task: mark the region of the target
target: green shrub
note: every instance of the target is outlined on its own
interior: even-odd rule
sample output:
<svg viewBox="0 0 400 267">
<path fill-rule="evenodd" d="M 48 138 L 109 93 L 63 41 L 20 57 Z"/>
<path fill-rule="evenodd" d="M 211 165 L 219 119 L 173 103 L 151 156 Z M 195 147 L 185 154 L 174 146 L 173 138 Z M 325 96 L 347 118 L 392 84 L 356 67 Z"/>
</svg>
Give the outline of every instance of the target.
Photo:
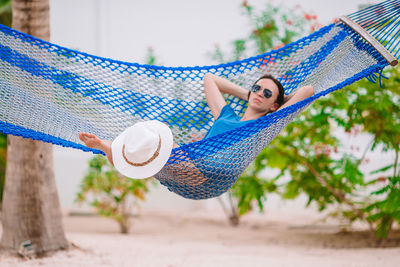
<svg viewBox="0 0 400 267">
<path fill-rule="evenodd" d="M 233 187 L 230 193 L 236 201 L 230 201 L 237 205 L 232 214 L 238 216 L 243 215 L 255 207 L 262 211 L 267 194 L 274 192 L 286 199 L 294 199 L 302 193 L 306 194 L 308 198 L 307 206 L 314 202 L 321 212 L 329 207 L 332 211 L 327 216 L 339 216 L 351 223 L 358 220 L 366 223 L 380 241 L 388 236 L 395 222 L 400 223 L 400 185 L 399 158 L 400 136 L 400 109 L 398 104 L 400 99 L 400 72 L 398 68 L 388 68 L 384 74 L 390 79 L 383 82 L 383 88 L 366 80 L 360 81 L 316 101 L 302 113 L 277 136 L 257 158 Z M 288 17 L 284 15 L 273 16 L 282 12 L 280 8 L 268 3 L 266 11 L 257 12 L 244 1 L 243 7 L 255 28 L 247 38 L 234 41 L 235 48 L 232 54 L 234 59 L 246 52 L 246 42 L 253 42 L 257 47 L 256 52 L 264 52 L 274 46 L 292 41 L 289 37 L 297 37 L 299 32 L 288 30 L 277 30 L 278 25 L 287 25 Z M 363 172 L 363 166 L 369 166 L 368 151 L 376 151 L 381 152 L 391 152 L 394 156 L 392 161 L 372 172 Z M 334 134 L 341 131 L 352 137 L 350 148 L 345 146 L 343 137 L 339 138 Z M 361 148 L 359 136 L 362 131 L 370 137 L 370 142 Z M 308 21 L 314 23 L 314 16 L 305 13 L 303 21 L 299 17 L 299 27 Z M 261 178 L 261 173 L 267 169 L 277 170 L 275 176 Z M 217 49 L 213 57 L 218 60 L 225 60 L 224 53 Z M 289 33 L 278 38 L 277 32 Z"/>
<path fill-rule="evenodd" d="M 144 201 L 146 193 L 149 191 L 148 184 L 153 179 L 131 179 L 123 176 L 114 169 L 104 156 L 99 155 L 92 158 L 89 162 L 89 169 L 80 186 L 80 192 L 77 193 L 77 201 L 81 203 L 83 202 L 87 202 L 94 207 L 99 215 L 113 219 L 119 224 L 121 233 L 128 233 L 130 225 L 130 218 L 134 207 L 139 205 L 140 201 Z"/>
</svg>

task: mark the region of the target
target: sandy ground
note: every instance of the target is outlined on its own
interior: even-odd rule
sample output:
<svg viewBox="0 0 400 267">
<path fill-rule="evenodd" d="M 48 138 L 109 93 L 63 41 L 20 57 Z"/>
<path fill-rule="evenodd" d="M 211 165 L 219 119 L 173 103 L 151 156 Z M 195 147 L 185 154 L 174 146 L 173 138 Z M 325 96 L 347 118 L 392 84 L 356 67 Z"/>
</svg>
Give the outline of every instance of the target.
<svg viewBox="0 0 400 267">
<path fill-rule="evenodd" d="M 0 253 L 0 266 L 159 266 L 173 267 L 184 266 L 364 266 L 400 266 L 400 234 L 397 230 L 384 248 L 378 248 L 368 232 L 360 230 L 363 226 L 357 227 L 354 232 L 343 233 L 339 224 L 335 221 L 323 222 L 317 220 L 322 216 L 306 213 L 268 212 L 246 216 L 238 227 L 229 226 L 223 213 L 211 212 L 195 212 L 177 213 L 161 211 L 143 211 L 139 217 L 133 218 L 131 232 L 127 235 L 118 234 L 118 226 L 111 220 L 99 217 L 65 216 L 64 223 L 67 237 L 77 248 L 55 253 L 49 257 L 26 261 L 4 252 Z"/>
</svg>

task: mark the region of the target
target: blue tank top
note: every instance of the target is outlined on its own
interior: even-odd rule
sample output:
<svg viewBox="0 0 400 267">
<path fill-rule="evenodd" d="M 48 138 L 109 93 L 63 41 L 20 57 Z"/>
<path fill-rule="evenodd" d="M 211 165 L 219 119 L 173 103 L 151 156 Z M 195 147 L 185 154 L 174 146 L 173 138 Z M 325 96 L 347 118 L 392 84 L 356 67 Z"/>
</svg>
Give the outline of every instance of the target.
<svg viewBox="0 0 400 267">
<path fill-rule="evenodd" d="M 204 138 L 211 137 L 232 129 L 242 126 L 254 120 L 251 120 L 241 121 L 241 119 L 229 105 L 225 105 L 222 109 L 220 114 L 219 116 L 209 131 L 205 136 Z"/>
</svg>

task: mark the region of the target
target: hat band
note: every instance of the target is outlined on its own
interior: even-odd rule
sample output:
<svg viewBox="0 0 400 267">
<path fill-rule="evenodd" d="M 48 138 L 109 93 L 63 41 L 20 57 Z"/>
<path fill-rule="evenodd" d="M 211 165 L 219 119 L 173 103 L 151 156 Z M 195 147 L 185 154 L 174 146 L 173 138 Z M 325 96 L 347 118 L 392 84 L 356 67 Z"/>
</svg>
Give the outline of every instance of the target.
<svg viewBox="0 0 400 267">
<path fill-rule="evenodd" d="M 126 156 L 124 151 L 125 149 L 125 144 L 123 145 L 122 150 L 122 155 L 125 161 L 129 164 L 135 167 L 141 167 L 146 165 L 153 161 L 159 154 L 159 153 L 161 146 L 161 138 L 159 134 L 159 141 L 157 149 L 151 157 L 146 161 L 139 163 L 132 162 L 128 160 Z"/>
</svg>

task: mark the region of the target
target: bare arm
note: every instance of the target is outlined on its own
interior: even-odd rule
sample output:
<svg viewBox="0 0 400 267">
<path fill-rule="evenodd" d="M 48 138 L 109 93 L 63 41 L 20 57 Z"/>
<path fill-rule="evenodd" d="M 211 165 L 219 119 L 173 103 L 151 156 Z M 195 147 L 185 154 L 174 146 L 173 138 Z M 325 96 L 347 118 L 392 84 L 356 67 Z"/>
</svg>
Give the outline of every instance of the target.
<svg viewBox="0 0 400 267">
<path fill-rule="evenodd" d="M 285 96 L 285 102 L 278 110 L 283 108 L 294 104 L 311 96 L 314 94 L 314 90 L 313 86 L 305 86 L 300 88 L 293 94 L 291 94 L 287 96 Z"/>
<path fill-rule="evenodd" d="M 234 96 L 238 97 L 244 100 L 247 100 L 248 90 L 245 89 L 221 77 L 214 75 L 210 73 L 206 73 L 204 77 L 204 90 L 208 105 L 214 118 L 217 119 L 222 109 L 226 104 L 225 100 L 222 93 L 227 93 Z"/>
</svg>

